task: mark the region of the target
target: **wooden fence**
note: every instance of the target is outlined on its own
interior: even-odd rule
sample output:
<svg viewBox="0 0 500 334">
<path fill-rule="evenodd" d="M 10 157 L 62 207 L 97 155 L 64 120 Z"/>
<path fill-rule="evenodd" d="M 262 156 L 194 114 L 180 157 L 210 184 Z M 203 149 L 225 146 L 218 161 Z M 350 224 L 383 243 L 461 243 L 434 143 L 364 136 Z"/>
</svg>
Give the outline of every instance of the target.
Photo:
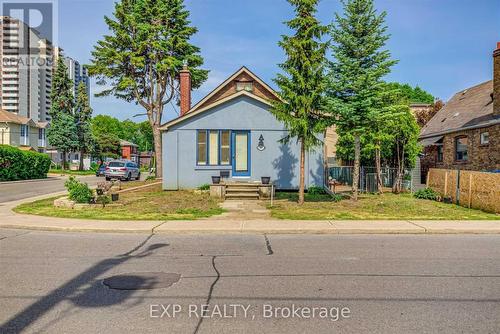
<svg viewBox="0 0 500 334">
<path fill-rule="evenodd" d="M 490 212 L 500 213 L 500 173 L 491 173 L 460 170 L 430 169 L 427 178 L 427 187 L 431 188 L 445 197 L 450 197 L 453 202 L 469 208 L 475 208 Z"/>
</svg>

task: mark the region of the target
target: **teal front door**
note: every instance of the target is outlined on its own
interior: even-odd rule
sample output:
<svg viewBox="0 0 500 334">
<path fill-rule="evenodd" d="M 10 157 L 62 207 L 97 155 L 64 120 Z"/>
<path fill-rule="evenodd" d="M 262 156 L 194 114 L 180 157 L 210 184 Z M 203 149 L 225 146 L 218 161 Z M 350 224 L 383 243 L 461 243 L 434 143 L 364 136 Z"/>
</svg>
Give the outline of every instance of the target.
<svg viewBox="0 0 500 334">
<path fill-rule="evenodd" d="M 250 176 L 251 163 L 250 148 L 250 131 L 232 131 L 232 172 L 233 176 L 239 177 L 243 177 Z"/>
</svg>

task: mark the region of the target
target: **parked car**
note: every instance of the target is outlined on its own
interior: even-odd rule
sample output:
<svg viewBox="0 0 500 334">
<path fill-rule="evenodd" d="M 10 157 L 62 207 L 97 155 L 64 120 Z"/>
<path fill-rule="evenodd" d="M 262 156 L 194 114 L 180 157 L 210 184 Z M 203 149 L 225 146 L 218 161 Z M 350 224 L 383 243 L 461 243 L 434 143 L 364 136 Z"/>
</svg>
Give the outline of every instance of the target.
<svg viewBox="0 0 500 334">
<path fill-rule="evenodd" d="M 96 171 L 96 177 L 98 177 L 105 176 L 106 164 L 101 164 Z"/>
<path fill-rule="evenodd" d="M 137 164 L 131 161 L 125 160 L 113 160 L 115 161 L 110 161 L 106 167 L 105 172 L 105 177 L 107 181 L 114 179 L 126 180 L 130 181 L 132 179 L 139 180 L 141 175 L 140 170 L 137 165 Z"/>
</svg>

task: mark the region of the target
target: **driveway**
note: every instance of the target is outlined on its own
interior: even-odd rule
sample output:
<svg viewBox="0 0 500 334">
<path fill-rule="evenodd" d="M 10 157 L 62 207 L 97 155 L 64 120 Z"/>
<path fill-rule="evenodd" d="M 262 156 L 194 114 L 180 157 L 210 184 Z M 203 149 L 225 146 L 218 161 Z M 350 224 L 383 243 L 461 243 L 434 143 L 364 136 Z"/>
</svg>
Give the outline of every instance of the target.
<svg viewBox="0 0 500 334">
<path fill-rule="evenodd" d="M 476 235 L 459 236 L 333 235 L 194 235 L 182 236 L 137 234 L 131 235 L 37 232 L 0 229 L 0 305 L 0 333 L 332 333 L 499 333 L 500 326 L 500 236 Z"/>
</svg>

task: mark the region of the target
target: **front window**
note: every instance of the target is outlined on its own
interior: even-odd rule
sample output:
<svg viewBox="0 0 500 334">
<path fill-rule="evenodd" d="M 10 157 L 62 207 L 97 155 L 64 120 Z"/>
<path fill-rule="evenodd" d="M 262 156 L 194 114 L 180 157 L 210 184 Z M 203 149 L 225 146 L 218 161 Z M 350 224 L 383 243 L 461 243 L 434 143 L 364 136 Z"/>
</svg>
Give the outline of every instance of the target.
<svg viewBox="0 0 500 334">
<path fill-rule="evenodd" d="M 197 165 L 209 165 L 213 166 L 222 165 L 230 165 L 231 145 L 231 131 L 227 130 L 198 130 L 197 135 Z"/>
<path fill-rule="evenodd" d="M 209 147 L 209 164 L 212 165 L 218 165 L 219 161 L 219 131 L 209 131 L 210 146 Z"/>
<path fill-rule="evenodd" d="M 468 138 L 466 137 L 460 137 L 455 139 L 455 141 L 456 161 L 467 161 L 468 159 Z"/>
<path fill-rule="evenodd" d="M 29 144 L 28 135 L 28 125 L 21 125 L 20 130 L 20 137 L 21 145 L 27 145 Z"/>
<path fill-rule="evenodd" d="M 437 147 L 437 161 L 439 162 L 443 162 L 443 147 L 444 146 L 440 145 L 438 146 Z"/>
<path fill-rule="evenodd" d="M 230 131 L 221 131 L 221 157 L 220 161 L 221 165 L 229 165 L 230 163 Z"/>
<path fill-rule="evenodd" d="M 205 131 L 198 131 L 197 136 L 197 164 L 200 165 L 206 165 L 207 163 L 207 132 Z"/>
<path fill-rule="evenodd" d="M 480 143 L 481 145 L 485 145 L 489 144 L 489 133 L 487 132 L 483 132 L 482 134 L 481 132 L 480 139 Z"/>
</svg>

